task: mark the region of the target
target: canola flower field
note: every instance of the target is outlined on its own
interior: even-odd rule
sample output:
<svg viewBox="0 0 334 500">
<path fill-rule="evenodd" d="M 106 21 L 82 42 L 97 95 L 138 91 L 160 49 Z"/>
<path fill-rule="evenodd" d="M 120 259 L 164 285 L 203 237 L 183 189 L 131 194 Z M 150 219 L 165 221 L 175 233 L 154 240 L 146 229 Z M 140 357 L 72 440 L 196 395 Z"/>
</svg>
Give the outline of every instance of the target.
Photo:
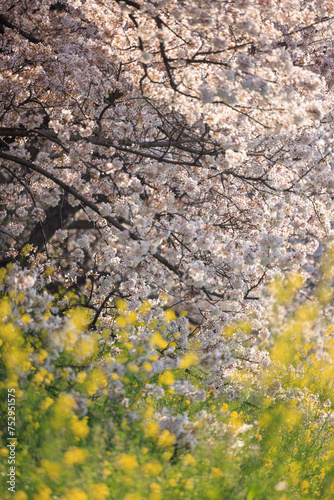
<svg viewBox="0 0 334 500">
<path fill-rule="evenodd" d="M 331 499 L 334 494 L 334 416 L 331 405 L 334 394 L 334 329 L 327 326 L 319 348 L 319 336 L 312 335 L 320 319 L 322 306 L 331 301 L 332 293 L 327 281 L 332 277 L 334 251 L 323 262 L 323 278 L 315 291 L 313 300 L 300 304 L 295 297 L 304 284 L 300 275 L 292 274 L 271 284 L 271 340 L 262 341 L 257 348 L 268 350 L 270 361 L 266 369 L 258 369 L 250 362 L 242 368 L 232 370 L 226 384 L 234 388 L 234 397 L 221 396 L 215 392 L 213 372 L 218 360 L 208 360 L 202 352 L 191 327 L 186 330 L 187 349 L 179 356 L 178 340 L 185 335 L 184 315 L 178 316 L 164 305 L 168 298 L 162 297 L 157 301 L 143 301 L 136 309 L 130 309 L 126 301 L 118 299 L 113 310 L 113 335 L 108 328 L 99 332 L 92 324 L 92 315 L 80 305 L 80 298 L 64 290 L 55 296 L 33 288 L 33 272 L 21 271 L 11 264 L 1 271 L 0 331 L 1 359 L 1 439 L 0 444 L 2 487 L 1 498 L 20 500 L 85 500 L 120 499 L 124 500 L 201 499 Z M 16 461 L 15 492 L 9 491 L 6 482 L 10 449 L 7 445 L 8 388 L 15 393 Z M 249 325 L 245 321 L 229 325 L 221 332 L 221 339 L 232 342 L 249 337 Z M 283 309 L 286 315 L 283 323 L 274 322 Z"/>
</svg>

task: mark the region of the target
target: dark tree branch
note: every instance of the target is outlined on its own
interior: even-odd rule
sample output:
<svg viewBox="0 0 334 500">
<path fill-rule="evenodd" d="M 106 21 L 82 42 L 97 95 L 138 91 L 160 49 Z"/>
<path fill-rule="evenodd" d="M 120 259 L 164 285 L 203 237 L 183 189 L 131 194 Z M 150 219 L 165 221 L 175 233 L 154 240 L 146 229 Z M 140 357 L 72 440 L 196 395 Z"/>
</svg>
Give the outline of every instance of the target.
<svg viewBox="0 0 334 500">
<path fill-rule="evenodd" d="M 16 26 L 7 19 L 4 15 L 0 14 L 0 24 L 10 29 L 12 29 L 18 32 L 20 36 L 21 36 L 26 39 L 35 44 L 41 43 L 41 40 L 37 38 L 31 34 L 23 30 Z"/>
</svg>

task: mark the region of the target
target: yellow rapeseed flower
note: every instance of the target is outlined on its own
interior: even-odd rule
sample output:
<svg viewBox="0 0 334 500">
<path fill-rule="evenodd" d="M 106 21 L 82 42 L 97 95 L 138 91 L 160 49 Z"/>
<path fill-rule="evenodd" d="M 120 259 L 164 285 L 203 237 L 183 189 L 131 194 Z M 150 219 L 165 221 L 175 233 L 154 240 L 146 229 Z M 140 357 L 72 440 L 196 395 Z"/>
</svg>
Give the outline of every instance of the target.
<svg viewBox="0 0 334 500">
<path fill-rule="evenodd" d="M 75 404 L 75 399 L 72 395 L 63 393 L 59 395 L 58 399 L 55 402 L 53 408 L 53 417 L 51 421 L 51 426 L 57 429 L 59 429 L 64 425 L 66 421 L 71 415 L 71 411 Z"/>
<path fill-rule="evenodd" d="M 31 365 L 30 361 L 27 360 L 32 350 L 27 347 L 21 349 L 17 340 L 14 348 L 13 344 L 7 351 L 3 352 L 2 358 L 5 363 L 10 370 L 14 370 L 17 372 L 26 372 L 30 369 Z M 13 342 L 14 338 L 10 340 Z"/>
<path fill-rule="evenodd" d="M 161 486 L 157 483 L 152 483 L 151 485 L 150 483 L 150 488 L 151 492 L 148 498 L 148 500 L 160 500 L 162 497 L 161 490 Z"/>
<path fill-rule="evenodd" d="M 155 332 L 151 337 L 149 341 L 152 346 L 157 347 L 161 349 L 165 349 L 167 347 L 168 343 L 161 335 L 159 332 Z"/>
<path fill-rule="evenodd" d="M 34 377 L 33 381 L 37 384 L 45 383 L 46 384 L 50 384 L 54 377 L 53 373 L 49 372 L 48 371 L 46 368 L 41 368 L 36 374 Z"/>
<path fill-rule="evenodd" d="M 158 492 L 162 491 L 161 490 L 161 486 L 157 483 L 151 483 L 150 486 L 151 491 Z"/>
<path fill-rule="evenodd" d="M 8 297 L 4 297 L 0 302 L 0 318 L 1 320 L 5 320 L 10 316 L 11 312 L 11 308 L 10 303 Z"/>
<path fill-rule="evenodd" d="M 54 269 L 53 267 L 47 267 L 44 273 L 45 273 L 46 278 L 47 277 L 51 275 L 53 273 Z M 28 246 L 27 244 L 26 246 Z"/>
<path fill-rule="evenodd" d="M 162 469 L 162 465 L 158 462 L 154 461 L 149 461 L 151 462 L 146 462 L 141 468 L 145 476 L 157 476 L 161 473 Z"/>
<path fill-rule="evenodd" d="M 78 438 L 83 438 L 87 437 L 90 431 L 90 429 L 87 423 L 88 418 L 86 417 L 81 420 L 76 416 L 78 415 L 73 415 L 72 419 L 70 423 L 70 427 L 73 434 Z"/>
<path fill-rule="evenodd" d="M 192 489 L 193 487 L 193 481 L 190 479 L 186 479 L 183 481 L 185 489 Z"/>
<path fill-rule="evenodd" d="M 54 400 L 50 397 L 46 397 L 42 402 L 40 406 L 41 406 L 41 409 L 45 411 L 46 410 L 54 403 Z"/>
<path fill-rule="evenodd" d="M 14 495 L 13 499 L 16 500 L 27 500 L 28 498 L 27 493 L 25 491 L 21 490 L 17 491 Z"/>
<path fill-rule="evenodd" d="M 175 319 L 176 319 L 176 317 L 175 312 L 171 309 L 169 309 L 165 311 L 164 316 L 166 321 L 169 322 Z"/>
<path fill-rule="evenodd" d="M 0 333 L 0 337 L 6 342 L 12 342 L 18 338 L 22 341 L 18 328 L 11 323 L 9 323 L 1 325 Z M 1 313 L 1 305 L 0 307 L 0 315 Z"/>
<path fill-rule="evenodd" d="M 58 410 L 65 413 L 69 413 L 73 408 L 76 402 L 74 396 L 70 394 L 67 394 L 61 393 L 56 402 L 57 407 L 57 411 Z"/>
<path fill-rule="evenodd" d="M 182 461 L 185 466 L 195 466 L 197 463 L 196 459 L 190 454 L 186 454 L 183 458 Z"/>
<path fill-rule="evenodd" d="M 165 449 L 168 448 L 172 447 L 175 444 L 176 440 L 176 436 L 167 429 L 164 429 L 160 435 L 157 442 L 160 447 Z"/>
<path fill-rule="evenodd" d="M 136 364 L 132 363 L 130 364 L 129 364 L 127 368 L 128 368 L 128 370 L 135 373 L 139 372 L 140 369 L 139 368 Z"/>
<path fill-rule="evenodd" d="M 128 493 L 125 495 L 123 500 L 141 500 L 142 498 L 140 494 L 136 492 L 132 492 L 134 493 Z"/>
<path fill-rule="evenodd" d="M 95 368 L 91 371 L 90 371 L 85 381 L 85 385 L 86 389 L 88 395 L 92 396 L 93 395 L 100 389 L 104 387 L 106 387 L 107 383 L 104 372 L 101 369 Z"/>
<path fill-rule="evenodd" d="M 33 500 L 50 500 L 52 492 L 52 490 L 48 487 L 46 485 L 42 485 L 39 489 L 39 492 L 33 496 Z"/>
<path fill-rule="evenodd" d="M 74 489 L 69 490 L 65 496 L 60 498 L 62 499 L 60 500 L 88 500 L 88 496 L 87 495 L 82 489 L 78 488 L 74 488 Z"/>
<path fill-rule="evenodd" d="M 87 373 L 82 371 L 82 372 L 77 373 L 76 381 L 79 383 L 83 383 L 87 376 Z"/>
<path fill-rule="evenodd" d="M 127 323 L 128 323 L 126 318 L 122 316 L 118 316 L 115 321 L 115 323 L 118 328 L 122 328 L 126 327 Z"/>
<path fill-rule="evenodd" d="M 118 311 L 126 311 L 127 309 L 127 302 L 123 299 L 117 299 L 117 303 L 116 304 Z"/>
<path fill-rule="evenodd" d="M 137 458 L 133 455 L 127 454 L 119 454 L 117 458 L 116 463 L 116 467 L 124 472 L 128 474 L 132 473 L 138 466 Z"/>
<path fill-rule="evenodd" d="M 244 333 L 248 335 L 251 331 L 251 326 L 248 322 L 244 320 L 240 320 L 240 321 L 225 326 L 222 332 L 224 336 L 228 338 L 231 337 L 239 332 Z"/>
<path fill-rule="evenodd" d="M 168 370 L 163 373 L 159 375 L 159 381 L 160 383 L 165 385 L 169 385 L 173 384 L 175 380 L 172 372 Z"/>
<path fill-rule="evenodd" d="M 126 318 L 127 316 L 127 319 L 128 323 L 133 325 L 134 324 L 136 323 L 137 319 L 137 313 L 134 311 L 130 311 L 129 313 L 128 311 Z"/>
<path fill-rule="evenodd" d="M 54 480 L 58 479 L 59 476 L 61 471 L 61 466 L 59 463 L 48 461 L 50 460 L 41 460 L 41 464 L 46 473 L 50 478 Z"/>
<path fill-rule="evenodd" d="M 181 357 L 179 361 L 179 368 L 182 369 L 186 369 L 199 363 L 199 358 L 197 354 L 188 352 L 190 353 L 187 353 L 182 356 Z"/>
<path fill-rule="evenodd" d="M 24 314 L 21 316 L 21 320 L 24 325 L 28 325 L 31 321 L 31 316 L 28 314 Z"/>
<path fill-rule="evenodd" d="M 107 498 L 109 498 L 110 491 L 107 485 L 103 483 L 97 483 L 92 486 L 92 488 L 91 495 L 94 500 L 103 500 Z"/>
<path fill-rule="evenodd" d="M 232 432 L 236 433 L 244 423 L 242 418 L 241 413 L 239 414 L 235 411 L 232 411 L 228 420 L 228 424 Z"/>
<path fill-rule="evenodd" d="M 80 360 L 86 360 L 86 359 L 91 357 L 94 353 L 97 345 L 96 342 L 96 338 L 93 336 L 89 336 L 85 335 L 80 338 L 76 344 L 75 347 L 74 355 L 75 359 Z"/>
<path fill-rule="evenodd" d="M 86 452 L 82 449 L 78 447 L 74 446 L 72 446 L 65 452 L 64 457 L 64 461 L 68 466 L 72 466 L 76 464 L 82 464 L 85 462 L 86 456 Z"/>
<path fill-rule="evenodd" d="M 40 349 L 38 353 L 37 360 L 41 363 L 43 363 L 47 357 L 48 355 L 48 351 L 45 349 Z"/>
<path fill-rule="evenodd" d="M 211 476 L 215 478 L 219 478 L 223 477 L 223 473 L 221 469 L 217 468 L 213 468 L 211 472 Z"/>
<path fill-rule="evenodd" d="M 144 433 L 145 437 L 147 437 L 152 438 L 157 436 L 160 430 L 160 426 L 159 426 L 158 422 L 154 421 L 147 423 L 144 428 Z"/>
<path fill-rule="evenodd" d="M 143 301 L 141 305 L 139 306 L 137 310 L 140 312 L 145 315 L 146 314 L 151 310 L 151 306 L 149 302 L 150 301 Z"/>
<path fill-rule="evenodd" d="M 85 329 L 89 324 L 91 320 L 91 312 L 85 308 L 81 307 L 78 307 L 78 308 L 70 310 L 68 314 L 69 322 L 69 327 L 81 331 L 85 330 Z"/>
<path fill-rule="evenodd" d="M 154 407 L 152 406 L 148 406 L 145 410 L 143 414 L 143 418 L 147 420 L 148 420 L 152 419 L 154 412 Z"/>
<path fill-rule="evenodd" d="M 302 415 L 297 411 L 293 409 L 284 409 L 283 416 L 282 414 L 283 420 L 283 421 L 289 425 L 291 427 L 298 425 L 302 417 Z"/>
</svg>

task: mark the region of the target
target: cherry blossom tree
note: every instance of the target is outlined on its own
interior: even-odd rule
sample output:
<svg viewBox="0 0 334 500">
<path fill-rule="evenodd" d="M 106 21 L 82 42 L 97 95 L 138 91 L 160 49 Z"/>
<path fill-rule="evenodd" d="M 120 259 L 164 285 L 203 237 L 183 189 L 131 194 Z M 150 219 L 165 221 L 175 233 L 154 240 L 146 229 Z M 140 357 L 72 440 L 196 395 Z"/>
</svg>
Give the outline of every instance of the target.
<svg viewBox="0 0 334 500">
<path fill-rule="evenodd" d="M 0 6 L 1 53 L 0 104 L 1 257 L 3 267 L 10 261 L 45 271 L 51 292 L 61 283 L 83 293 L 84 305 L 95 311 L 94 327 L 108 310 L 115 296 L 126 298 L 136 308 L 140 299 L 154 299 L 168 292 L 170 306 L 187 309 L 189 319 L 195 324 L 208 325 L 216 330 L 236 315 L 252 314 L 255 329 L 261 329 L 261 298 L 264 286 L 275 273 L 300 269 L 310 282 L 320 273 L 316 264 L 333 235 L 332 191 L 334 184 L 332 156 L 333 128 L 333 1 L 228 0 L 224 1 L 106 0 L 9 0 Z"/>
</svg>

